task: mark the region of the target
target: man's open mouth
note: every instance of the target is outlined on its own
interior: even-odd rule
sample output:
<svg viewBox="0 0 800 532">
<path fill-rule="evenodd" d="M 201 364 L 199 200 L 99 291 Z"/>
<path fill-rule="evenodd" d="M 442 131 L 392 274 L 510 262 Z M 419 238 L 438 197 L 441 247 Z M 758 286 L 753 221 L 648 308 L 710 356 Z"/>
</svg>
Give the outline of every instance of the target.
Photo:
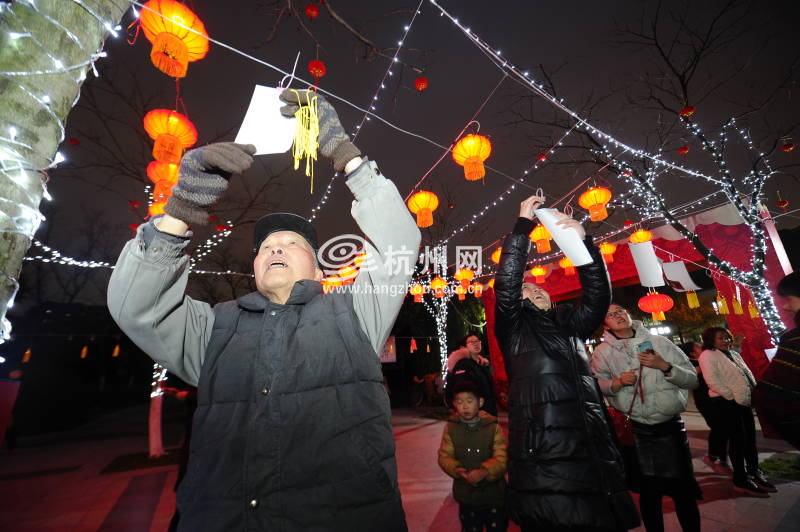
<svg viewBox="0 0 800 532">
<path fill-rule="evenodd" d="M 268 270 L 276 269 L 281 268 L 286 268 L 289 266 L 283 261 L 278 260 L 274 260 L 269 263 Z"/>
</svg>

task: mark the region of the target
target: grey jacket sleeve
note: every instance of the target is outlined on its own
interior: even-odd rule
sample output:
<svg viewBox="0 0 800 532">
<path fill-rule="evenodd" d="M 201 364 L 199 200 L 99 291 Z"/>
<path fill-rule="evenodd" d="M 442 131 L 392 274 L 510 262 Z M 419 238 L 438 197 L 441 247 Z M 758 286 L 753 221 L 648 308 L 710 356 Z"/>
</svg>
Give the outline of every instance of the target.
<svg viewBox="0 0 800 532">
<path fill-rule="evenodd" d="M 356 199 L 352 202 L 351 214 L 368 241 L 366 245 L 366 258 L 352 286 L 354 309 L 363 330 L 376 352 L 380 353 L 402 305 L 417 259 L 421 235 L 395 185 L 381 174 L 373 161 L 366 160 L 348 176 L 347 184 Z"/>
<path fill-rule="evenodd" d="M 596 379 L 603 395 L 606 396 L 615 396 L 618 394 L 612 390 L 613 381 L 615 377 L 610 369 L 606 355 L 610 349 L 609 345 L 600 344 L 594 351 L 590 360 L 591 370 L 595 379 Z"/>
<path fill-rule="evenodd" d="M 665 338 L 657 344 L 656 350 L 659 352 L 660 356 L 673 366 L 669 376 L 665 376 L 667 381 L 683 389 L 693 389 L 697 387 L 698 383 L 698 379 L 697 374 L 691 362 L 683 351 L 668 339 Z"/>
<path fill-rule="evenodd" d="M 208 304 L 191 299 L 185 295 L 189 272 L 189 257 L 182 252 L 189 240 L 169 236 L 156 230 L 151 221 L 138 228 L 136 236 L 124 246 L 110 280 L 107 296 L 108 308 L 113 318 L 124 332 L 152 359 L 189 384 L 197 385 L 206 347 L 210 338 L 214 317 L 213 311 Z"/>
</svg>

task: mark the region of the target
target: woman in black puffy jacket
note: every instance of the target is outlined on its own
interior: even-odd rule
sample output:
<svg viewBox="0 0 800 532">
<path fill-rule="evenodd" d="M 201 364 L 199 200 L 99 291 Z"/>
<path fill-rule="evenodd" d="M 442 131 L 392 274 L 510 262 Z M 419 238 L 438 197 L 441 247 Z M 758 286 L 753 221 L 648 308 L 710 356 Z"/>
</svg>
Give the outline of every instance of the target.
<svg viewBox="0 0 800 532">
<path fill-rule="evenodd" d="M 594 262 L 577 268 L 583 290 L 581 302 L 575 307 L 561 306 L 552 309 L 549 294 L 524 277 L 530 245 L 529 234 L 533 228 L 534 210 L 544 201 L 543 197 L 533 196 L 521 203 L 520 216 L 512 233 L 506 237 L 495 282 L 496 302 L 496 335 L 501 348 L 510 382 L 509 401 L 509 506 L 512 518 L 526 531 L 580 530 L 585 531 L 618 531 L 636 527 L 639 523 L 638 513 L 625 486 L 621 457 L 616 446 L 603 401 L 589 367 L 584 341 L 602 323 L 611 300 L 611 287 L 603 258 L 588 236 L 585 242 Z M 573 229 L 583 237 L 585 233 L 579 223 L 566 217 L 559 224 Z"/>
</svg>

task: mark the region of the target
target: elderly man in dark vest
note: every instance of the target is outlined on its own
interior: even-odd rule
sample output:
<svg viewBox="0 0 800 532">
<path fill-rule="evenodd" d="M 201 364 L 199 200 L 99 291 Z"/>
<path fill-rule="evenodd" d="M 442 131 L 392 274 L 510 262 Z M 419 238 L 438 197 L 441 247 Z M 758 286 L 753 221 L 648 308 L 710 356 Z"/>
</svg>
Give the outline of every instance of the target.
<svg viewBox="0 0 800 532">
<path fill-rule="evenodd" d="M 388 397 L 385 391 L 378 356 L 401 306 L 411 272 L 394 263 L 401 252 L 416 257 L 421 236 L 394 184 L 349 141 L 332 106 L 319 96 L 320 153 L 332 159 L 335 169 L 348 175 L 346 184 L 354 196 L 351 214 L 366 237 L 366 261 L 350 290 L 323 294 L 315 230 L 305 218 L 289 213 L 273 213 L 257 221 L 254 238 L 254 273 L 257 291 L 213 307 L 185 295 L 190 259 L 183 252 L 190 238 L 189 224 L 206 224 L 209 209 L 226 190 L 230 176 L 250 167 L 255 147 L 230 143 L 214 144 L 188 152 L 182 159 L 179 179 L 163 215 L 143 224 L 122 251 L 108 287 L 108 307 L 121 328 L 157 362 L 198 389 L 198 408 L 195 414 L 188 471 L 178 490 L 179 531 L 237 531 L 406 530 L 405 519 L 399 493 Z M 306 94 L 284 91 L 284 114 L 291 117 Z"/>
</svg>

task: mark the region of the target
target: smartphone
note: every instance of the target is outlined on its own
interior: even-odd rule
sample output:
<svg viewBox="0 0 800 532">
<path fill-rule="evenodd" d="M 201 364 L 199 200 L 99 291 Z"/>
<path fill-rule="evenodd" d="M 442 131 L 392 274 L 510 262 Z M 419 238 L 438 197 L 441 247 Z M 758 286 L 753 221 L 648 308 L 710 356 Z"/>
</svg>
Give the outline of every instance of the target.
<svg viewBox="0 0 800 532">
<path fill-rule="evenodd" d="M 638 354 L 639 353 L 643 353 L 648 351 L 649 350 L 653 350 L 653 346 L 651 342 L 649 341 L 645 341 L 637 345 Z"/>
</svg>

